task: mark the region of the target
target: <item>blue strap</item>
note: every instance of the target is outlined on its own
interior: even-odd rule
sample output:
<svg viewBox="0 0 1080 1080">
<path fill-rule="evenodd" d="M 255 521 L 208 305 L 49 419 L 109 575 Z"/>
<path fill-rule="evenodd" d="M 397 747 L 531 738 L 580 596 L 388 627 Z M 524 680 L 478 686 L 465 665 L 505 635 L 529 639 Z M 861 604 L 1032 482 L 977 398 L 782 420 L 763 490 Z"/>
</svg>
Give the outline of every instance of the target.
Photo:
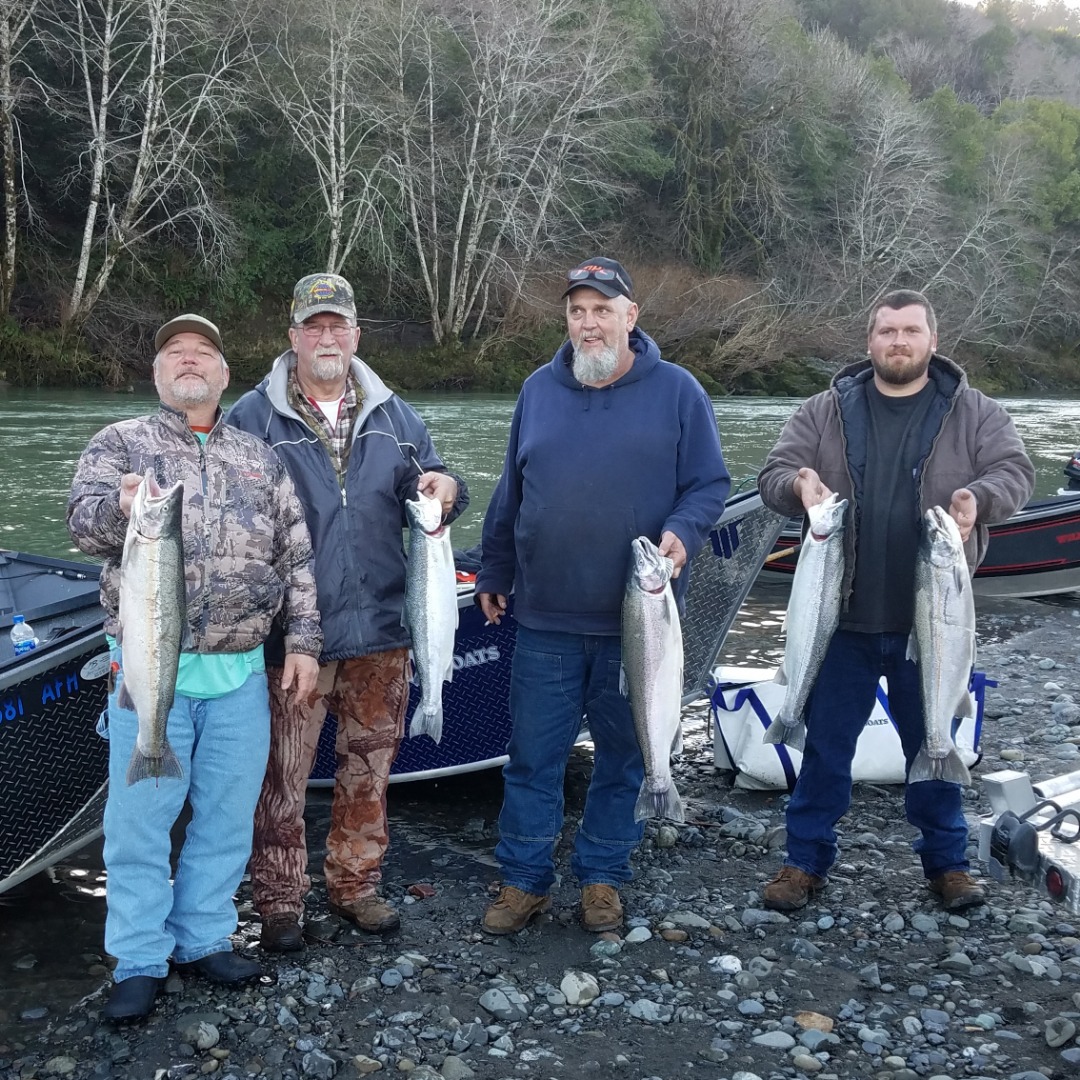
<svg viewBox="0 0 1080 1080">
<path fill-rule="evenodd" d="M 716 728 L 728 752 L 728 756 L 734 764 L 734 758 L 720 728 L 717 711 L 739 712 L 747 702 L 761 723 L 763 730 L 767 730 L 773 721 L 752 687 L 744 687 L 738 690 L 730 707 L 724 700 L 722 687 L 717 686 L 712 695 L 711 700 Z M 788 749 L 784 744 L 764 744 L 771 745 L 777 756 L 783 770 L 788 791 L 794 790 L 797 777 Z"/>
</svg>

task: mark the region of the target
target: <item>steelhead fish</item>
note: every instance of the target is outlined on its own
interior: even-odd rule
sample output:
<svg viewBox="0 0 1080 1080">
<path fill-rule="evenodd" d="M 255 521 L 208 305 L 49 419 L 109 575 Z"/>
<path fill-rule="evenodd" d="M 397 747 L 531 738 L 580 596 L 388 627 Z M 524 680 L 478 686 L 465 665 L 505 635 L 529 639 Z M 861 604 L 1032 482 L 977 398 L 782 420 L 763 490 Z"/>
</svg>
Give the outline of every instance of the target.
<svg viewBox="0 0 1080 1080">
<path fill-rule="evenodd" d="M 442 683 L 452 680 L 456 628 L 458 624 L 457 585 L 449 526 L 442 524 L 443 510 L 439 500 L 418 492 L 417 500 L 405 502 L 410 524 L 405 604 L 405 620 L 411 634 L 413 658 L 423 695 L 412 717 L 409 731 L 411 738 L 428 733 L 437 744 L 441 741 L 443 725 Z"/>
<path fill-rule="evenodd" d="M 621 611 L 622 689 L 630 704 L 636 733 L 645 764 L 645 774 L 635 806 L 635 820 L 666 817 L 679 823 L 685 820 L 684 806 L 670 774 L 670 756 L 681 749 L 681 703 L 683 688 L 683 646 L 679 613 L 671 586 L 672 561 L 662 555 L 649 539 L 641 536 L 631 542 L 632 558 Z"/>
<path fill-rule="evenodd" d="M 957 523 L 939 506 L 926 511 L 915 566 L 915 600 L 913 626 L 906 656 L 918 664 L 924 719 L 924 742 L 909 771 L 908 783 L 938 779 L 964 785 L 970 784 L 971 778 L 952 740 L 953 717 L 974 717 L 974 706 L 968 689 L 976 648 L 973 588 Z"/>
<path fill-rule="evenodd" d="M 764 743 L 786 745 L 801 751 L 805 745 L 805 707 L 839 620 L 843 566 L 843 520 L 848 503 L 835 494 L 807 510 L 809 526 L 801 547 L 793 578 L 785 622 L 786 640 L 783 659 L 773 681 L 787 687 L 784 701 L 777 715 L 764 733 Z"/>
<path fill-rule="evenodd" d="M 150 777 L 183 777 L 183 770 L 166 737 L 167 718 L 173 703 L 182 641 L 186 628 L 186 600 L 182 535 L 183 483 L 162 492 L 151 473 L 145 474 L 134 497 L 123 550 L 119 596 L 119 619 L 121 626 L 117 639 L 122 651 L 122 679 L 117 705 L 138 713 L 138 734 L 127 773 L 128 785 Z"/>
</svg>

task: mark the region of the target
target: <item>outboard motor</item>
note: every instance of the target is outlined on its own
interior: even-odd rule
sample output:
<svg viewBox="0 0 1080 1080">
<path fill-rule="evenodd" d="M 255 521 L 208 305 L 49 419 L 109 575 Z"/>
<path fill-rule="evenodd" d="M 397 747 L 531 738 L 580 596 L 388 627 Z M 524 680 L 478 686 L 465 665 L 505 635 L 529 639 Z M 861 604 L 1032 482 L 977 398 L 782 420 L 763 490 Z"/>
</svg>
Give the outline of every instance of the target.
<svg viewBox="0 0 1080 1080">
<path fill-rule="evenodd" d="M 1064 473 L 1069 479 L 1067 490 L 1072 491 L 1080 491 L 1080 448 L 1073 453 L 1070 460 L 1064 469 Z"/>
</svg>

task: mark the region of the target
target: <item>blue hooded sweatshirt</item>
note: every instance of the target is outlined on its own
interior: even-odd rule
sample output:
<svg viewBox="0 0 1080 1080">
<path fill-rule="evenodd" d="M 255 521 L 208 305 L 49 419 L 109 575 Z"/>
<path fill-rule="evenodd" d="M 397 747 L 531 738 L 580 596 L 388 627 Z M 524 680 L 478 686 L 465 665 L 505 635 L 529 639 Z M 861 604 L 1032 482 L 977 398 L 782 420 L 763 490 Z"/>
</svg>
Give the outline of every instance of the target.
<svg viewBox="0 0 1080 1080">
<path fill-rule="evenodd" d="M 483 527 L 482 562 L 475 591 L 515 595 L 514 617 L 530 629 L 614 636 L 619 635 L 622 598 L 629 569 L 631 540 L 644 535 L 657 544 L 664 530 L 676 533 L 692 560 L 722 512 L 730 487 L 711 401 L 700 384 L 684 369 L 661 360 L 657 344 L 636 327 L 628 338 L 636 359 L 627 374 L 600 390 L 579 384 L 572 372 L 573 346 L 567 341 L 549 363 L 526 379 L 515 408 L 503 471 L 487 511 Z M 675 583 L 680 602 L 689 578 L 685 571 Z"/>
</svg>

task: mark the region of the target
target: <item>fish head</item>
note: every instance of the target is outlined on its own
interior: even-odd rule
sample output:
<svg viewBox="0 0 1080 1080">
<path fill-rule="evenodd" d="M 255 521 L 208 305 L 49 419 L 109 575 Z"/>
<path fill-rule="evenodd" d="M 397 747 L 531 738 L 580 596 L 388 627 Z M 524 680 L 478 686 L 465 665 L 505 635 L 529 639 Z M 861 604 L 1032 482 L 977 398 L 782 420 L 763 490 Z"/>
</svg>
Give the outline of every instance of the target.
<svg viewBox="0 0 1080 1080">
<path fill-rule="evenodd" d="M 964 550 L 958 526 L 950 514 L 938 505 L 928 509 L 924 515 L 924 524 L 923 541 L 926 546 L 930 562 L 937 567 L 949 567 L 965 562 Z"/>
<path fill-rule="evenodd" d="M 441 501 L 418 491 L 416 500 L 406 500 L 406 510 L 411 527 L 415 528 L 429 535 L 440 536 L 444 527 L 442 523 L 443 511 Z"/>
<path fill-rule="evenodd" d="M 148 471 L 140 483 L 133 500 L 131 512 L 131 525 L 139 539 L 146 541 L 157 540 L 167 535 L 179 534 L 182 530 L 183 498 L 183 482 L 179 481 L 170 488 L 162 489 L 158 484 L 152 472 Z"/>
<path fill-rule="evenodd" d="M 849 502 L 833 493 L 826 499 L 808 509 L 809 527 L 808 531 L 813 540 L 820 543 L 826 541 L 843 527 L 844 516 Z"/>
<path fill-rule="evenodd" d="M 631 542 L 631 561 L 629 579 L 630 586 L 646 593 L 661 593 L 671 580 L 673 569 L 673 561 L 660 553 L 656 545 L 646 537 L 638 537 Z"/>
</svg>

